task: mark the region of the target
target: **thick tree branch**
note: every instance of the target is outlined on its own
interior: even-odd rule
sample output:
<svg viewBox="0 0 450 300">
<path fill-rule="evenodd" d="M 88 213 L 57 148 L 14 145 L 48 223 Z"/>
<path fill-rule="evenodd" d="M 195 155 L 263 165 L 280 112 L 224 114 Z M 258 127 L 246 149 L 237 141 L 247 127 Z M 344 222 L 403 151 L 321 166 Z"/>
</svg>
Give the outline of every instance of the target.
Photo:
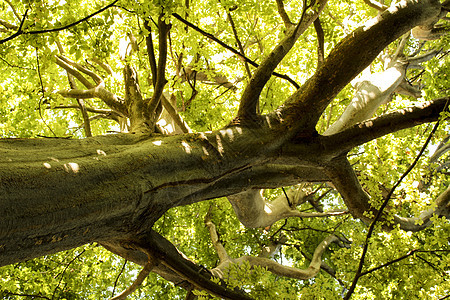
<svg viewBox="0 0 450 300">
<path fill-rule="evenodd" d="M 403 230 L 412 231 L 416 232 L 426 228 L 431 224 L 431 219 L 434 215 L 439 216 L 444 216 L 448 218 L 450 215 L 450 186 L 445 191 L 438 196 L 435 203 L 435 207 L 423 212 L 417 217 L 405 218 L 407 217 L 401 217 L 397 215 L 394 216 L 394 221 L 396 224 L 400 224 L 400 226 Z"/>
<path fill-rule="evenodd" d="M 110 241 L 106 242 L 102 242 L 100 243 L 104 248 L 113 253 L 122 257 L 139 265 L 144 266 L 148 263 L 148 256 L 141 248 L 141 250 L 128 247 L 124 248 L 120 242 L 114 241 Z M 187 290 L 191 289 L 192 285 L 184 279 L 184 278 L 168 267 L 161 263 L 157 265 L 151 270 L 166 280 L 171 282 L 175 285 Z"/>
<path fill-rule="evenodd" d="M 97 95 L 96 91 L 95 93 L 95 88 L 91 88 L 93 89 L 85 90 L 75 89 L 71 89 L 63 91 L 58 91 L 58 95 L 59 94 L 64 97 L 69 98 L 86 99 L 95 98 Z"/>
<path fill-rule="evenodd" d="M 336 270 L 324 262 L 321 262 L 321 264 L 320 269 L 327 273 L 339 282 L 340 285 L 344 287 L 345 285 L 342 281 L 341 279 L 336 276 Z M 307 259 L 311 261 L 311 256 L 303 251 L 301 251 L 302 255 Z"/>
<path fill-rule="evenodd" d="M 303 280 L 314 277 L 319 271 L 322 263 L 321 256 L 331 243 L 338 241 L 338 239 L 335 235 L 331 235 L 324 239 L 317 247 L 314 253 L 308 268 L 304 270 L 292 267 L 284 266 L 266 257 L 272 253 L 265 253 L 268 251 L 262 251 L 262 255 L 257 257 L 251 256 L 245 256 L 235 259 L 230 258 L 219 239 L 215 225 L 211 220 L 210 212 L 211 208 L 205 219 L 205 223 L 209 230 L 212 242 L 218 254 L 220 261 L 219 265 L 210 271 L 220 278 L 223 278 L 231 264 L 240 264 L 247 261 L 251 267 L 260 266 L 265 268 L 269 271 L 276 275 Z"/>
<path fill-rule="evenodd" d="M 304 131 L 306 127 L 314 127 L 325 109 L 338 92 L 348 84 L 352 79 L 369 65 L 387 45 L 415 26 L 426 23 L 438 16 L 441 10 L 441 4 L 436 0 L 426 0 L 424 1 L 403 1 L 388 9 L 343 39 L 331 52 L 320 69 L 298 90 L 293 94 L 277 112 L 292 132 Z M 308 112 L 308 118 L 299 118 Z"/>
<path fill-rule="evenodd" d="M 146 102 L 143 97 L 138 78 L 138 74 L 133 66 L 127 60 L 133 53 L 138 51 L 138 45 L 135 37 L 129 32 L 126 37 L 121 40 L 122 45 L 120 53 L 121 59 L 126 62 L 123 70 L 125 90 L 125 103 L 127 107 L 130 126 L 126 129 L 136 134 L 137 133 L 154 132 L 155 128 L 155 124 L 158 116 L 154 116 L 152 112 L 149 112 L 146 106 Z"/>
<path fill-rule="evenodd" d="M 320 68 L 324 61 L 325 54 L 324 41 L 324 32 L 319 18 L 317 18 L 314 22 L 314 26 L 317 36 L 318 45 L 317 43 L 318 62 L 318 68 Z"/>
<path fill-rule="evenodd" d="M 440 113 L 448 109 L 450 102 L 450 97 L 445 97 L 418 105 L 414 107 L 407 108 L 359 123 L 347 129 L 328 137 L 323 138 L 323 147 L 334 153 L 338 152 L 343 153 L 350 150 L 355 147 L 387 134 L 426 123 L 439 120 Z"/>
<path fill-rule="evenodd" d="M 164 108 L 167 111 L 171 118 L 178 127 L 183 133 L 187 133 L 191 132 L 191 130 L 188 125 L 178 113 L 176 109 L 165 96 L 164 93 L 161 97 L 161 101 Z"/>
<path fill-rule="evenodd" d="M 152 231 L 148 234 L 142 235 L 139 239 L 132 242 L 141 248 L 151 253 L 155 258 L 160 259 L 162 263 L 177 273 L 198 288 L 198 289 L 205 290 L 212 294 L 226 299 L 235 300 L 251 300 L 251 298 L 240 291 L 229 290 L 224 283 L 218 284 L 211 281 L 212 277 L 211 273 L 207 270 L 193 263 L 182 256 L 175 247 L 175 246 L 160 235 Z"/>
<path fill-rule="evenodd" d="M 434 18 L 425 23 L 418 26 L 414 27 L 411 31 L 413 37 L 418 39 L 427 41 L 428 40 L 434 40 L 438 39 L 445 34 L 449 33 L 450 29 L 447 24 L 437 24 L 441 19 L 445 19 L 450 9 L 448 1 L 444 1 L 442 4 L 442 8 L 440 14 Z"/>
<path fill-rule="evenodd" d="M 128 112 L 123 100 L 103 87 L 105 86 L 101 85 L 91 89 L 85 90 L 74 90 L 58 91 L 58 93 L 64 97 L 79 99 L 99 98 L 104 101 L 106 105 L 117 111 L 121 114 L 127 116 Z"/>
<path fill-rule="evenodd" d="M 102 61 L 96 57 L 91 57 L 91 60 L 101 67 L 104 71 L 106 71 L 109 75 L 113 75 L 113 71 L 109 64 Z"/>
<path fill-rule="evenodd" d="M 308 268 L 304 270 L 286 266 L 284 266 L 272 260 L 265 258 L 246 256 L 242 258 L 243 261 L 247 261 L 253 266 L 259 266 L 266 267 L 268 271 L 269 271 L 276 275 L 281 276 L 303 280 L 309 279 L 317 275 L 320 270 L 322 261 L 321 259 L 322 255 L 331 243 L 338 241 L 338 238 L 334 235 L 330 235 L 321 242 L 317 247 L 314 253 Z"/>
<path fill-rule="evenodd" d="M 334 160 L 330 166 L 326 170 L 326 172 L 329 176 L 333 184 L 342 197 L 347 207 L 352 215 L 365 221 L 371 221 L 364 213 L 372 210 L 372 209 L 369 203 L 369 198 L 362 188 L 351 165 L 345 157 L 341 157 Z"/>
<path fill-rule="evenodd" d="M 317 275 L 320 270 L 322 261 L 321 259 L 322 255 L 331 243 L 338 241 L 338 239 L 335 235 L 331 235 L 326 238 L 317 246 L 310 263 L 307 269 L 300 269 L 282 265 L 270 259 L 262 257 L 245 256 L 235 259 L 229 259 L 220 262 L 220 264 L 215 268 L 210 271 L 220 277 L 225 277 L 227 269 L 229 268 L 231 264 L 241 264 L 244 262 L 248 262 L 251 267 L 259 266 L 265 268 L 272 273 L 279 276 L 304 280 L 309 279 Z"/>
<path fill-rule="evenodd" d="M 152 36 L 151 27 L 148 20 L 144 22 L 144 26 L 146 30 L 147 29 L 148 33 L 146 37 L 147 54 L 148 56 L 152 77 L 152 83 L 154 87 L 156 86 L 157 72 L 157 68 L 156 59 L 153 42 Z"/>
<path fill-rule="evenodd" d="M 70 62 L 69 64 L 67 59 L 63 59 L 63 56 L 57 56 L 56 59 L 56 64 L 66 70 L 66 72 L 78 79 L 88 90 L 96 86 L 93 84 L 88 80 L 75 68 L 73 66 Z"/>
<path fill-rule="evenodd" d="M 239 109 L 237 114 L 237 118 L 242 121 L 256 121 L 258 113 L 256 110 L 261 92 L 275 69 L 286 55 L 290 51 L 301 34 L 310 26 L 323 10 L 328 0 L 320 0 L 317 4 L 317 11 L 306 12 L 311 6 L 306 6 L 306 2 L 305 0 L 301 19 L 296 27 L 290 30 L 287 35 L 272 51 L 262 62 L 258 68 L 255 71 L 249 83 L 246 87 L 241 97 Z"/>
<path fill-rule="evenodd" d="M 118 113 L 110 109 L 102 109 L 94 108 L 87 106 L 86 109 L 89 112 L 100 114 L 116 114 Z M 59 106 L 54 106 L 50 108 L 52 109 L 80 109 L 80 107 L 76 105 L 57 105 Z"/>
<path fill-rule="evenodd" d="M 145 108 L 144 101 L 140 88 L 137 73 L 133 67 L 128 64 L 126 64 L 124 68 L 125 97 L 125 102 L 127 106 L 128 114 L 130 121 L 130 132 L 136 132 L 140 131 L 144 132 L 149 130 L 153 131 L 155 120 L 148 116 Z"/>
<path fill-rule="evenodd" d="M 350 127 L 361 121 L 366 120 L 372 117 L 380 106 L 390 101 L 393 92 L 400 90 L 409 93 L 418 93 L 420 96 L 420 90 L 413 87 L 406 82 L 405 76 L 407 68 L 421 68 L 420 64 L 433 58 L 437 53 L 437 51 L 432 51 L 421 56 L 403 59 L 399 61 L 395 60 L 390 62 L 388 68 L 384 72 L 380 73 L 371 74 L 358 80 L 356 84 L 356 92 L 351 102 L 346 108 L 344 112 L 323 134 L 326 135 L 331 135 Z M 394 57 L 398 57 L 400 49 L 398 48 Z M 401 44 L 399 48 L 403 48 Z"/>
<path fill-rule="evenodd" d="M 231 259 L 228 255 L 222 243 L 220 242 L 218 234 L 216 228 L 215 224 L 213 223 L 211 219 L 211 215 L 212 205 L 211 205 L 207 214 L 206 214 L 204 222 L 209 231 L 211 240 L 218 256 L 220 261 L 220 262 L 227 261 Z"/>
<path fill-rule="evenodd" d="M 87 137 L 91 137 L 92 135 L 89 116 L 88 116 L 84 101 L 81 99 L 76 99 L 77 102 L 80 108 L 81 113 L 82 111 L 83 123 L 83 127 L 85 131 L 85 136 Z"/>
<path fill-rule="evenodd" d="M 103 80 L 98 75 L 63 56 L 57 56 L 56 63 L 81 82 L 88 90 L 73 89 L 57 92 L 64 97 L 79 99 L 98 98 L 104 101 L 106 105 L 124 115 L 128 115 L 128 111 L 123 100 L 116 96 L 116 95 L 105 89 Z M 95 84 L 93 84 L 80 73 L 81 72 L 89 76 L 94 80 Z"/>
<path fill-rule="evenodd" d="M 154 88 L 154 92 L 150 100 L 147 105 L 150 116 L 156 118 L 159 116 L 154 115 L 158 106 L 166 83 L 165 72 L 166 68 L 167 52 L 167 39 L 170 28 L 170 25 L 165 23 L 167 22 L 163 19 L 164 15 L 162 14 L 158 18 L 159 36 L 159 49 L 158 64 L 156 74 L 156 80 Z"/>
<path fill-rule="evenodd" d="M 102 78 L 95 73 L 90 70 L 71 60 L 64 56 L 60 55 L 61 56 L 57 56 L 57 63 L 58 61 L 62 61 L 67 65 L 69 65 L 76 68 L 79 71 L 89 76 L 94 81 L 96 85 L 103 83 L 103 82 Z M 88 88 L 90 88 L 90 86 L 85 86 Z M 66 67 L 62 67 L 65 68 L 66 70 Z"/>
</svg>

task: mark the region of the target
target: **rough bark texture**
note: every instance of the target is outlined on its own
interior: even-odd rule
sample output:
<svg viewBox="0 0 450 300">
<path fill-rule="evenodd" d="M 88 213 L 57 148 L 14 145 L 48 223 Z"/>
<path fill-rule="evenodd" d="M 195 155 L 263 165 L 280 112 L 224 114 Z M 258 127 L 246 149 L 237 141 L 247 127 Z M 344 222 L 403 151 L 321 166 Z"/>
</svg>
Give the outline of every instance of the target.
<svg viewBox="0 0 450 300">
<path fill-rule="evenodd" d="M 427 104 L 360 123 L 354 123 L 367 119 L 373 113 L 345 122 L 345 126 L 325 136 L 319 135 L 315 129 L 318 119 L 336 94 L 375 59 L 382 49 L 415 26 L 432 23 L 442 14 L 439 1 L 428 0 L 423 1 L 402 1 L 344 39 L 330 54 L 313 77 L 299 89 L 277 111 L 265 116 L 256 115 L 255 108 L 262 88 L 279 62 L 294 44 L 304 26 L 311 24 L 319 13 L 306 14 L 299 27 L 289 34 L 255 72 L 242 97 L 238 118 L 246 122 L 236 122 L 220 130 L 207 133 L 187 133 L 170 136 L 155 134 L 150 127 L 147 134 L 121 134 L 74 140 L 1 139 L 0 145 L 0 266 L 75 247 L 89 242 L 98 241 L 114 252 L 144 264 L 147 260 L 143 253 L 149 253 L 162 262 L 153 270 L 174 281 L 205 290 L 225 298 L 249 299 L 237 292 L 231 296 L 218 285 L 214 285 L 209 281 L 211 274 L 202 272 L 191 262 L 183 258 L 169 242 L 151 230 L 152 226 L 169 208 L 229 195 L 241 221 L 253 211 L 259 211 L 260 219 L 248 219 L 249 226 L 265 226 L 281 217 L 299 216 L 294 207 L 288 207 L 282 202 L 271 208 L 276 211 L 276 216 L 262 215 L 267 205 L 256 190 L 292 185 L 302 182 L 332 182 L 344 199 L 350 213 L 355 217 L 367 219 L 363 212 L 373 209 L 345 155 L 350 149 L 386 134 L 402 129 L 437 120 L 441 111 L 448 107 L 449 98 L 438 99 Z M 157 120 L 152 117 L 141 117 L 157 114 L 161 93 L 151 99 L 151 111 L 138 111 L 142 108 L 137 81 L 129 68 L 126 73 L 128 93 L 126 103 L 105 90 L 99 76 L 60 56 L 56 62 L 83 83 L 87 90 L 73 89 L 60 94 L 69 97 L 82 98 L 98 97 L 124 117 L 130 117 L 133 129 Z M 448 216 L 449 190 L 438 199 L 437 213 Z M 164 58 L 160 58 L 158 69 L 160 89 L 164 86 Z M 420 230 L 411 225 L 414 220 L 397 219 L 404 228 Z M 316 254 L 313 259 L 314 275 L 321 263 Z M 396 69 L 396 87 L 404 72 Z M 431 212 L 426 212 L 423 217 L 426 225 L 429 221 Z M 276 274 L 282 273 L 275 264 L 270 266 Z M 322 245 L 318 249 L 319 257 L 327 245 Z M 322 10 L 327 1 L 319 1 Z M 90 82 L 81 73 L 90 77 L 95 83 Z M 243 202 L 242 196 L 252 195 Z"/>
</svg>

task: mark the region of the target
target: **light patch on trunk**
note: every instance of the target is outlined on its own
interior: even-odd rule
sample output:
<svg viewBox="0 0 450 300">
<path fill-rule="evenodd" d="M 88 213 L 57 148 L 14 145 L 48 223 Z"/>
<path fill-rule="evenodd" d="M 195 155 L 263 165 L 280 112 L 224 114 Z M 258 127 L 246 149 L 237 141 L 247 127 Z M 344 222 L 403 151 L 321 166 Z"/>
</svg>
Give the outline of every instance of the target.
<svg viewBox="0 0 450 300">
<path fill-rule="evenodd" d="M 220 154 L 223 154 L 224 150 L 223 146 L 222 141 L 219 135 L 216 135 L 217 148 Z"/>
<path fill-rule="evenodd" d="M 190 154 L 191 152 L 191 148 L 189 144 L 185 141 L 181 141 L 183 142 L 181 143 L 184 148 L 186 153 Z"/>
<path fill-rule="evenodd" d="M 106 155 L 105 151 L 98 149 L 96 151 L 98 155 L 101 155 L 106 156 Z"/>
<path fill-rule="evenodd" d="M 72 172 L 74 173 L 78 173 L 80 169 L 78 164 L 76 163 L 66 163 L 68 164 L 64 164 L 65 171 L 68 173 Z"/>
</svg>

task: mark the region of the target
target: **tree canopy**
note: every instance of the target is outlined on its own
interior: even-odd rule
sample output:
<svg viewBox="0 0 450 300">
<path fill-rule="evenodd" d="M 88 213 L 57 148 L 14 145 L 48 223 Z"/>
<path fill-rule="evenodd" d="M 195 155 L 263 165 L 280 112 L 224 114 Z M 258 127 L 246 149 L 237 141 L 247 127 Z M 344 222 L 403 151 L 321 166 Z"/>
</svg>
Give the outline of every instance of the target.
<svg viewBox="0 0 450 300">
<path fill-rule="evenodd" d="M 450 243 L 449 128 L 449 1 L 299 0 L 207 0 L 23 1 L 7 0 L 0 3 L 0 167 L 0 296 L 4 299 L 202 299 L 214 297 L 230 299 L 442 299 L 449 296 Z"/>
</svg>

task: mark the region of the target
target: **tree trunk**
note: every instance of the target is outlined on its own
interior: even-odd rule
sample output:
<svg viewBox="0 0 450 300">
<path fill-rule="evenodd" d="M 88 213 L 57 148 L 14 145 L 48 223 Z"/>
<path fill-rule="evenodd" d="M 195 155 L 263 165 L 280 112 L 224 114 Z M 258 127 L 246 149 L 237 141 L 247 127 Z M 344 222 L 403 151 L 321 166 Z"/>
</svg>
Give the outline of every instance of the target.
<svg viewBox="0 0 450 300">
<path fill-rule="evenodd" d="M 0 264 L 4 265 L 81 245 L 96 240 L 103 240 L 147 230 L 169 208 L 236 193 L 253 186 L 274 187 L 297 181 L 301 178 L 310 180 L 323 180 L 327 178 L 317 169 L 306 172 L 310 168 L 296 169 L 293 165 L 291 171 L 275 176 L 270 181 L 261 175 L 277 171 L 277 167 L 261 166 L 262 159 L 266 160 L 271 156 L 261 150 L 265 139 L 257 139 L 258 135 L 264 137 L 264 130 L 249 130 L 235 127 L 208 134 L 191 134 L 165 137 L 159 136 L 115 135 L 78 140 L 30 140 L 8 139 L 1 141 L 0 174 L 0 209 L 2 216 L 0 220 Z"/>
<path fill-rule="evenodd" d="M 169 208 L 259 188 L 272 188 L 310 181 L 335 181 L 351 213 L 359 217 L 370 205 L 363 200 L 354 197 L 359 190 L 358 183 L 345 159 L 347 151 L 370 140 L 401 129 L 436 120 L 448 103 L 445 98 L 403 113 L 360 124 L 328 137 L 318 135 L 315 128 L 318 119 L 333 97 L 361 71 L 391 42 L 416 25 L 425 23 L 439 15 L 441 7 L 437 0 L 402 2 L 343 40 L 331 53 L 317 73 L 276 111 L 246 126 L 232 126 L 210 133 L 196 133 L 172 136 L 123 134 L 77 140 L 34 140 L 4 139 L 0 141 L 0 266 L 71 248 L 94 241 L 123 240 L 149 230 L 155 221 Z M 263 73 L 258 80 L 252 79 L 241 103 L 255 104 L 253 93 L 270 77 Z M 99 98 L 109 100 L 119 111 L 124 110 L 122 102 L 108 94 Z M 281 44 L 277 58 L 281 59 L 286 51 Z M 269 73 L 277 66 L 270 64 Z M 293 44 L 289 39 L 285 39 L 289 45 Z"/>
</svg>

